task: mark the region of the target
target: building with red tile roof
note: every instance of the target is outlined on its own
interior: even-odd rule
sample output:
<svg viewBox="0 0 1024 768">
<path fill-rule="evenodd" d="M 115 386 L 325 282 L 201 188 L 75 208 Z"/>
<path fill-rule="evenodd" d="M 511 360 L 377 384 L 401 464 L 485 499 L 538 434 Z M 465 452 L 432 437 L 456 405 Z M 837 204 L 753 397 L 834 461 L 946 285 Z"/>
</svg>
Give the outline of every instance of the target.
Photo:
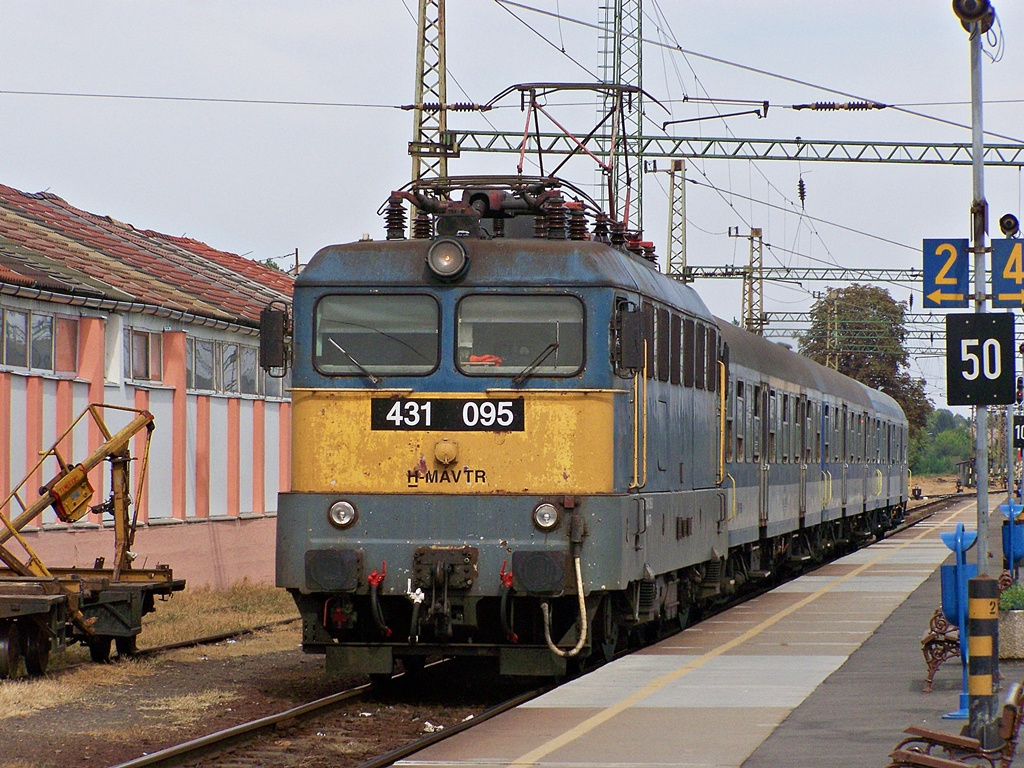
<svg viewBox="0 0 1024 768">
<path fill-rule="evenodd" d="M 225 586 L 245 576 L 265 581 L 273 580 L 273 523 L 277 492 L 289 483 L 288 423 L 291 414 L 286 381 L 269 377 L 258 367 L 259 314 L 271 302 L 291 303 L 292 275 L 189 238 L 170 236 L 83 211 L 51 193 L 26 193 L 0 184 L 0 450 L 0 491 L 5 497 L 90 402 L 150 411 L 156 418 L 148 474 L 137 503 L 140 526 L 136 552 L 151 563 L 167 562 L 194 581 Z M 58 565 L 91 565 L 94 557 L 110 553 L 101 513 L 66 526 L 48 509 L 32 527 L 33 545 Z M 83 421 L 61 445 L 65 460 L 75 461 L 94 449 L 103 438 Z M 59 470 L 51 457 L 24 488 L 38 488 Z M 95 470 L 96 503 L 104 499 L 110 481 Z M 202 534 L 193 524 L 212 525 L 217 533 Z"/>
</svg>

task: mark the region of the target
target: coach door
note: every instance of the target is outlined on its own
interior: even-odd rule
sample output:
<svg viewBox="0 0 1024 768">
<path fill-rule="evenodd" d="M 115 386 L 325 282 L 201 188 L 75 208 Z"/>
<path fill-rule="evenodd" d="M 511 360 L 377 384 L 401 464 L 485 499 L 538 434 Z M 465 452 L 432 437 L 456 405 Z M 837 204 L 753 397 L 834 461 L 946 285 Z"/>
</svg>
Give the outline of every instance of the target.
<svg viewBox="0 0 1024 768">
<path fill-rule="evenodd" d="M 801 395 L 795 404 L 796 416 L 794 423 L 796 452 L 796 460 L 799 467 L 799 484 L 798 497 L 799 527 L 804 528 L 807 506 L 807 465 L 805 459 L 808 436 L 806 428 L 808 403 L 805 396 Z"/>
<path fill-rule="evenodd" d="M 769 520 L 770 498 L 770 488 L 769 477 L 771 453 L 774 444 L 770 439 L 773 428 L 772 421 L 774 414 L 770 412 L 769 386 L 763 384 L 755 388 L 755 404 L 756 410 L 755 426 L 758 442 L 758 455 L 754 455 L 759 462 L 759 521 L 760 537 L 767 537 L 767 528 Z"/>
</svg>

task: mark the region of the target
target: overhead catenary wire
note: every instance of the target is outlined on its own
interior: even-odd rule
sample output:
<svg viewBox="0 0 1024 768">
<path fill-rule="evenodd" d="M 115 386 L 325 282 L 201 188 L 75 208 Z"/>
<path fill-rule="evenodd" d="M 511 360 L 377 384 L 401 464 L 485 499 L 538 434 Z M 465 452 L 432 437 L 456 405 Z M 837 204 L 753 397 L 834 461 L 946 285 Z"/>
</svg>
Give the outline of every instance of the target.
<svg viewBox="0 0 1024 768">
<path fill-rule="evenodd" d="M 767 77 L 833 94 L 857 101 L 877 101 L 858 95 L 767 70 L 695 51 L 683 48 L 678 43 L 670 44 L 646 38 L 642 42 L 656 46 L 666 46 L 680 53 Z M 558 18 L 569 23 L 588 28 L 600 30 L 600 25 L 564 15 L 511 0 L 494 0 L 497 4 L 512 6 L 538 14 Z M 906 108 L 893 106 L 892 108 L 909 115 L 963 129 L 969 130 L 971 126 Z M 1024 143 L 1024 139 L 1004 135 L 986 130 L 985 135 L 1017 143 Z"/>
</svg>

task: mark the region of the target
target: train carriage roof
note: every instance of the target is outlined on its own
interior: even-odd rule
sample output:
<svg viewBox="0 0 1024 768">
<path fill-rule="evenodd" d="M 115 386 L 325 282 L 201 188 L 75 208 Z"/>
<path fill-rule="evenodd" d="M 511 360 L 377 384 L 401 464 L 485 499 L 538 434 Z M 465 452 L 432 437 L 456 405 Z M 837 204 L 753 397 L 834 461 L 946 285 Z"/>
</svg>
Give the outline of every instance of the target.
<svg viewBox="0 0 1024 768">
<path fill-rule="evenodd" d="M 782 346 L 739 328 L 731 323 L 719 318 L 718 323 L 723 339 L 730 345 L 730 362 L 742 365 L 765 375 L 777 377 L 793 383 L 801 387 L 831 394 L 888 418 L 903 422 L 905 418 L 902 410 L 896 401 L 888 395 L 842 374 L 819 364 Z"/>
</svg>

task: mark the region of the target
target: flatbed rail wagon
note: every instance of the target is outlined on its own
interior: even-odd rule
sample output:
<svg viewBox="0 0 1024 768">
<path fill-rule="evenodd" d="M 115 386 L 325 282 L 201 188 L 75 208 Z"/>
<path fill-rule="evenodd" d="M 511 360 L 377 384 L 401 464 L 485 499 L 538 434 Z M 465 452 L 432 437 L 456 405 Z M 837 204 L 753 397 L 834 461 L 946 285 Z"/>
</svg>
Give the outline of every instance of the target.
<svg viewBox="0 0 1024 768">
<path fill-rule="evenodd" d="M 0 643 L 0 680 L 15 675 L 23 658 L 29 676 L 45 674 L 50 654 L 78 641 L 88 646 L 93 661 L 107 661 L 113 645 L 120 657 L 133 654 L 144 616 L 154 610 L 156 599 L 184 589 L 185 581 L 174 577 L 171 568 L 162 565 L 151 569 L 134 569 L 132 545 L 139 513 L 130 493 L 131 439 L 146 430 L 135 500 L 139 499 L 147 467 L 153 416 L 147 411 L 93 403 L 72 423 L 0 505 Z M 115 547 L 112 567 L 105 567 L 105 558 L 97 558 L 91 568 L 46 566 L 22 534 L 22 530 L 50 506 L 62 523 L 74 523 L 91 511 L 109 514 L 114 518 Z M 59 448 L 88 415 L 104 439 L 102 444 L 77 465 L 66 461 Z M 94 490 L 88 474 L 105 461 L 110 464 L 110 495 L 106 502 L 93 505 Z M 39 489 L 38 499 L 26 504 L 25 494 L 30 482 L 49 459 L 56 459 L 60 471 Z M 134 417 L 118 431 L 112 434 L 102 416 L 105 410 L 121 411 Z M 17 506 L 22 511 L 14 518 L 5 512 Z"/>
</svg>

